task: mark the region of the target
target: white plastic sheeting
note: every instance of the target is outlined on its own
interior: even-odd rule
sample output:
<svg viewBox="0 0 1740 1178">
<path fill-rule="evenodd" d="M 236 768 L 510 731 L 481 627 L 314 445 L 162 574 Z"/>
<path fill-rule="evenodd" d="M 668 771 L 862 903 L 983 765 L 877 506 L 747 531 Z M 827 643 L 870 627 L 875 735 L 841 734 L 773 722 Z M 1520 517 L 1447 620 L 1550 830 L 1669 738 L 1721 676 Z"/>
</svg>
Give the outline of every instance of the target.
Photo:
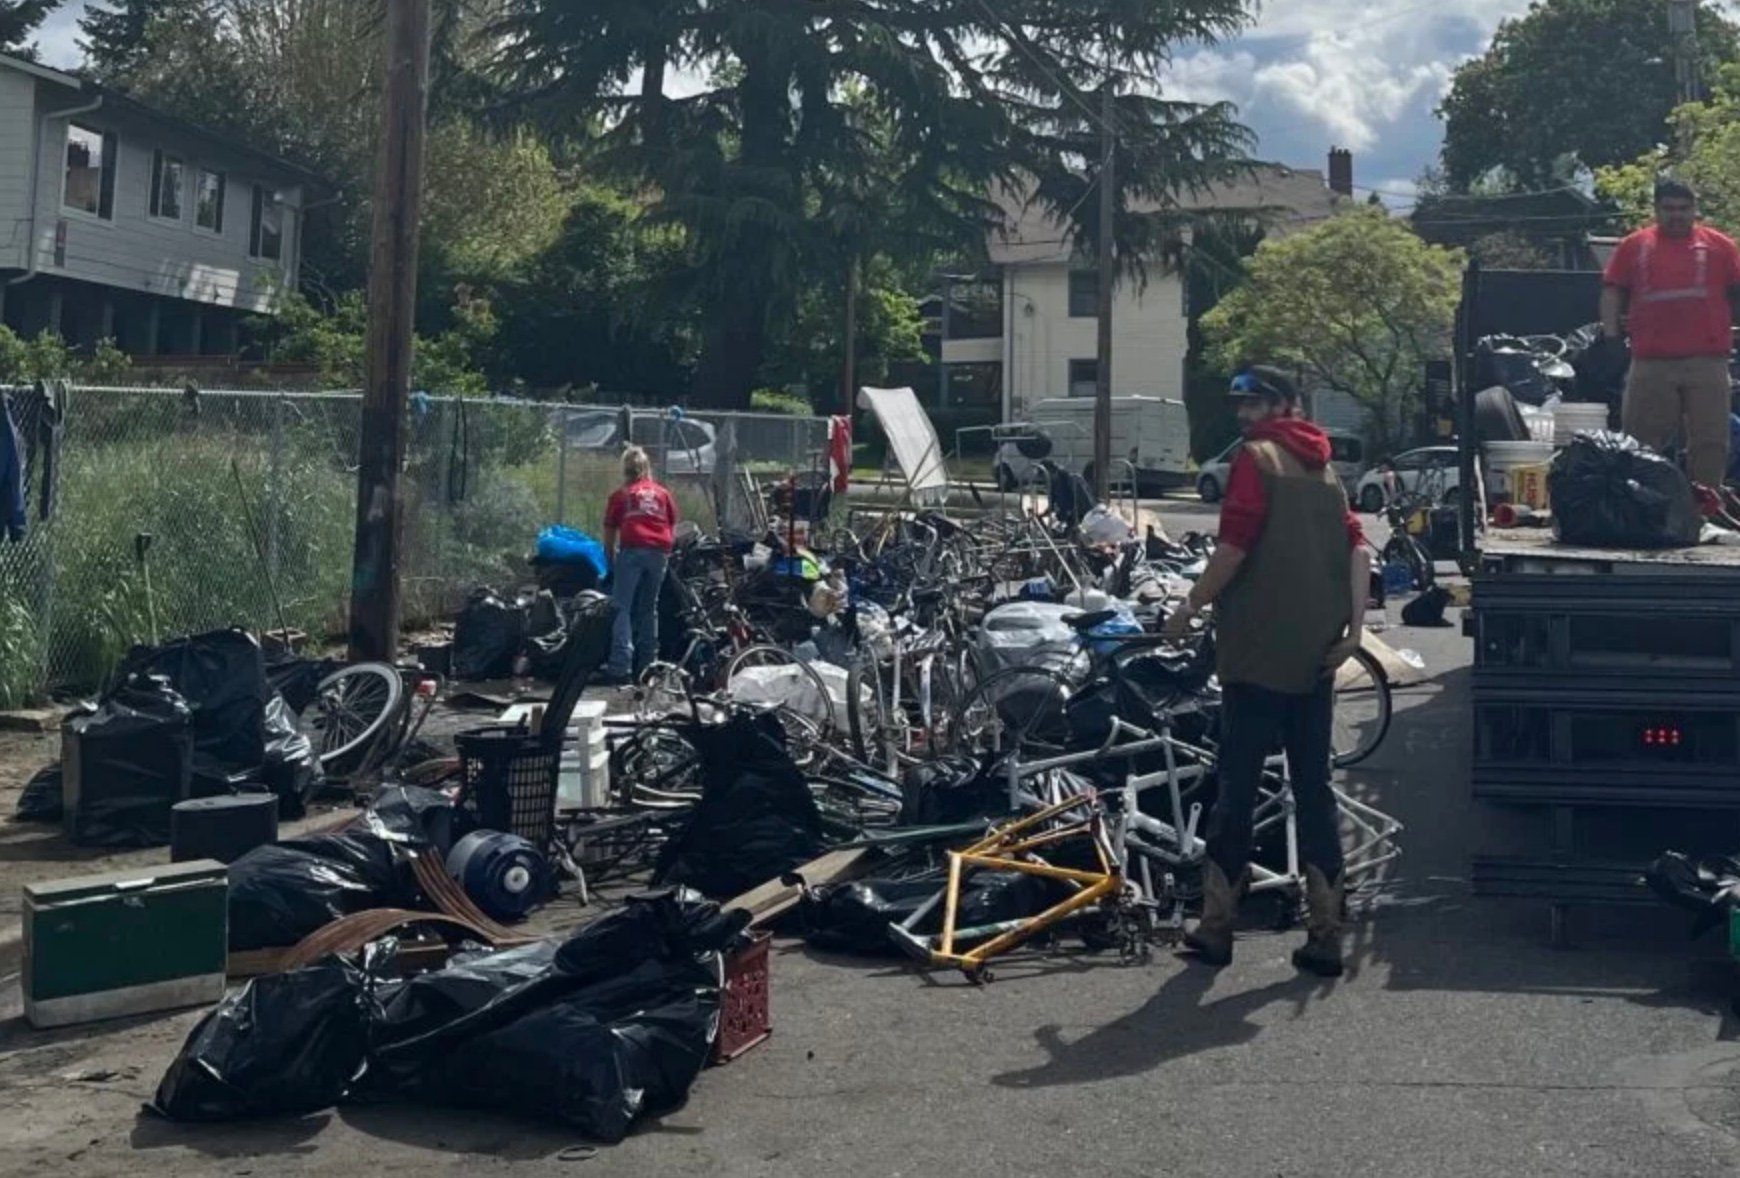
<svg viewBox="0 0 1740 1178">
<path fill-rule="evenodd" d="M 785 707 L 820 724 L 832 723 L 838 727 L 846 725 L 849 672 L 822 660 L 800 665 L 745 666 L 734 674 L 727 685 L 727 692 L 733 699 L 746 703 Z M 829 699 L 825 702 L 806 668 L 817 675 L 827 689 Z"/>
<path fill-rule="evenodd" d="M 944 452 L 933 424 L 910 388 L 887 389 L 864 387 L 859 391 L 858 404 L 873 413 L 889 443 L 890 450 L 906 481 L 914 504 L 933 505 L 944 503 L 949 486 Z"/>
</svg>

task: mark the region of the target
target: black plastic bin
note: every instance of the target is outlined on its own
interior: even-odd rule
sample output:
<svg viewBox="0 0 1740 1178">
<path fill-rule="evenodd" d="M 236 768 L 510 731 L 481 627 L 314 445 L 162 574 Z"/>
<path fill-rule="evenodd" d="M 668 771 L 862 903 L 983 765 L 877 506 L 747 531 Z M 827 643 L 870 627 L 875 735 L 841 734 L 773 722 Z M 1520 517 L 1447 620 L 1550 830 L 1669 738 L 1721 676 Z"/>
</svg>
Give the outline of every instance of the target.
<svg viewBox="0 0 1740 1178">
<path fill-rule="evenodd" d="M 550 845 L 554 832 L 561 744 L 514 725 L 492 725 L 457 733 L 454 740 L 461 764 L 461 790 L 458 805 L 482 828 L 513 833 L 543 850 Z"/>
</svg>

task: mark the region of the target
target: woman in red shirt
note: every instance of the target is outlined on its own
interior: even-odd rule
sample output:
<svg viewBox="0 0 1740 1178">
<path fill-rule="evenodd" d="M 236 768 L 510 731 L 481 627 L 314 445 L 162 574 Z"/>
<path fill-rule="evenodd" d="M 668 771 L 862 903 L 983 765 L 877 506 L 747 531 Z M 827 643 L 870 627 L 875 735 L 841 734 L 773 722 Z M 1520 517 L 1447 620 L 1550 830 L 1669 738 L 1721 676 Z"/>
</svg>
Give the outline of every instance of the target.
<svg viewBox="0 0 1740 1178">
<path fill-rule="evenodd" d="M 644 450 L 631 445 L 622 455 L 623 484 L 609 496 L 604 515 L 603 542 L 610 559 L 613 599 L 618 606 L 606 679 L 621 684 L 640 674 L 658 655 L 658 599 L 672 545 L 673 529 L 678 520 L 677 505 L 668 490 L 651 478 L 649 460 Z"/>
</svg>

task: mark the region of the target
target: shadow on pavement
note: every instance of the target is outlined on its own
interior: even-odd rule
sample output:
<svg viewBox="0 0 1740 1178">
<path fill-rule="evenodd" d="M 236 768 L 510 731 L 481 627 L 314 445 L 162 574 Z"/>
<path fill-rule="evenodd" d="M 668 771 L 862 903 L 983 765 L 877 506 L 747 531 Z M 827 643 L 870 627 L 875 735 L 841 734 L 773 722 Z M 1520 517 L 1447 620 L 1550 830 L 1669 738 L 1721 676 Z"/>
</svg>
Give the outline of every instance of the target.
<svg viewBox="0 0 1740 1178">
<path fill-rule="evenodd" d="M 1249 1017 L 1275 1002 L 1291 999 L 1302 1009 L 1313 995 L 1333 989 L 1334 983 L 1303 975 L 1212 1001 L 1203 1001 L 1219 975 L 1210 969 L 1180 960 L 1177 971 L 1140 1008 L 1073 1041 L 1065 1043 L 1057 1025 L 1042 1026 L 1033 1035 L 1050 1059 L 1037 1067 L 996 1075 L 991 1082 L 998 1087 L 1026 1089 L 1090 1083 L 1145 1074 L 1172 1060 L 1203 1051 L 1248 1043 L 1263 1030 Z"/>
<path fill-rule="evenodd" d="M 332 1114 L 323 1112 L 292 1118 L 279 1118 L 227 1123 L 187 1124 L 168 1121 L 148 1111 L 140 1110 L 128 1139 L 133 1149 L 183 1148 L 214 1158 L 236 1158 L 266 1155 L 292 1155 L 313 1153 L 317 1147 L 314 1140 L 333 1120 Z"/>
</svg>

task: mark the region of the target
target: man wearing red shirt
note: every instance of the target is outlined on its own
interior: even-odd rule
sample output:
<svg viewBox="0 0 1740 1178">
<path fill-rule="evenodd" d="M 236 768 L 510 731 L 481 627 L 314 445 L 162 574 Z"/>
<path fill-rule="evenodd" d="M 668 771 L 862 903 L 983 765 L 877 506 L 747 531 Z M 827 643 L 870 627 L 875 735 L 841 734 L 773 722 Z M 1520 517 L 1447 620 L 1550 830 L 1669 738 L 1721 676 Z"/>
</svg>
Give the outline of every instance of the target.
<svg viewBox="0 0 1740 1178">
<path fill-rule="evenodd" d="M 1216 655 L 1222 694 L 1218 795 L 1209 818 L 1201 919 L 1185 941 L 1203 963 L 1219 967 L 1230 962 L 1238 901 L 1248 882 L 1255 804 L 1266 758 L 1278 744 L 1285 750 L 1297 821 L 1299 851 L 1306 871 L 1307 943 L 1292 957 L 1297 968 L 1326 976 L 1341 974 L 1342 852 L 1338 805 L 1329 782 L 1335 673 L 1360 645 L 1369 580 L 1369 558 L 1359 520 L 1349 511 L 1343 486 L 1330 463 L 1331 442 L 1321 429 L 1298 414 L 1298 393 L 1286 374 L 1262 365 L 1239 373 L 1230 389 L 1246 439 L 1230 469 L 1215 552 L 1184 603 L 1167 621 L 1166 634 L 1183 635 L 1193 614 L 1216 604 Z"/>
<path fill-rule="evenodd" d="M 604 513 L 603 543 L 610 558 L 613 599 L 618 606 L 606 679 L 622 684 L 645 669 L 657 657 L 658 643 L 657 626 L 658 600 L 678 518 L 676 505 L 668 490 L 650 477 L 650 464 L 644 449 L 630 446 L 622 456 L 623 485 L 610 494 Z"/>
<path fill-rule="evenodd" d="M 1696 483 L 1720 488 L 1727 468 L 1731 403 L 1729 371 L 1734 307 L 1740 303 L 1740 247 L 1726 234 L 1697 223 L 1696 195 L 1688 184 L 1663 180 L 1654 190 L 1656 224 L 1633 233 L 1621 242 L 1604 270 L 1601 309 L 1603 335 L 1618 340 L 1623 327 L 1630 335 L 1632 363 L 1624 395 L 1623 430 L 1660 452 L 1678 436 L 1684 439 L 1688 475 Z"/>
</svg>

